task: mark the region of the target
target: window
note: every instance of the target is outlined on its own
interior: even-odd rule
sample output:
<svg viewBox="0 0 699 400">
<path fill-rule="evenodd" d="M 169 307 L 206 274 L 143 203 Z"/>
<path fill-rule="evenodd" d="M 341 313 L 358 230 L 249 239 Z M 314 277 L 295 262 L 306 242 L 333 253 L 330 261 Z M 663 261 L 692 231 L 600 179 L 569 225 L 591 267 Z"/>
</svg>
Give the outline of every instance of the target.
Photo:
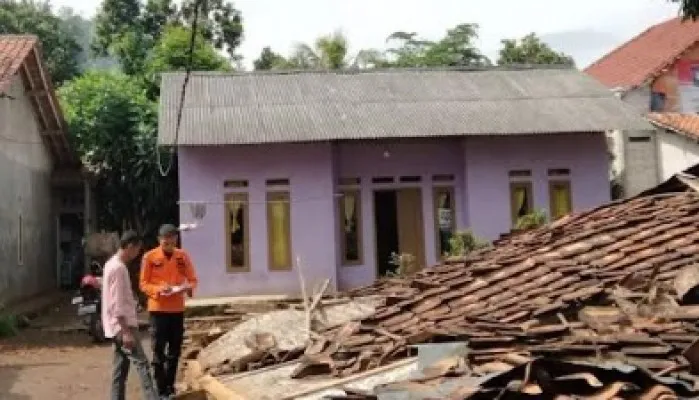
<svg viewBox="0 0 699 400">
<path fill-rule="evenodd" d="M 436 238 L 436 249 L 438 257 L 442 257 L 451 251 L 450 242 L 456 228 L 454 190 L 452 187 L 436 187 L 434 190 L 434 215 Z"/>
<path fill-rule="evenodd" d="M 376 177 L 372 178 L 372 183 L 379 184 L 384 184 L 393 183 L 394 181 L 394 177 Z"/>
<path fill-rule="evenodd" d="M 511 218 L 514 226 L 520 218 L 533 212 L 533 203 L 532 186 L 531 182 L 519 181 L 511 181 L 510 186 Z"/>
<path fill-rule="evenodd" d="M 572 199 L 570 181 L 552 181 L 549 183 L 550 201 L 550 213 L 552 220 L 558 219 L 566 215 L 572 211 Z"/>
<path fill-rule="evenodd" d="M 225 180 L 224 183 L 224 188 L 247 188 L 248 186 L 248 181 L 246 180 Z"/>
<path fill-rule="evenodd" d="M 248 195 L 245 193 L 231 193 L 226 195 L 225 201 L 226 207 L 226 236 L 228 241 L 227 252 L 227 272 L 245 272 L 250 270 L 249 241 L 249 216 Z"/>
<path fill-rule="evenodd" d="M 23 217 L 21 213 L 18 216 L 18 223 L 17 254 L 17 261 L 18 265 L 24 265 L 24 259 L 23 248 L 24 250 L 23 241 L 23 235 L 24 231 L 23 226 Z"/>
<path fill-rule="evenodd" d="M 291 254 L 291 228 L 290 197 L 289 192 L 267 192 L 267 219 L 268 241 L 269 268 L 272 270 L 290 270 L 292 265 Z"/>
<path fill-rule="evenodd" d="M 627 140 L 631 143 L 637 143 L 650 142 L 651 140 L 650 136 L 630 136 Z"/>
<path fill-rule="evenodd" d="M 361 203 L 361 192 L 358 190 L 344 190 L 339 201 L 339 209 L 341 236 L 340 234 L 341 242 L 342 259 L 344 265 L 357 265 L 362 263 L 362 250 Z"/>
<path fill-rule="evenodd" d="M 421 176 L 401 176 L 398 180 L 402 183 L 413 183 L 420 182 L 421 180 Z"/>
<path fill-rule="evenodd" d="M 665 93 L 657 92 L 652 92 L 651 94 L 650 111 L 655 112 L 662 112 L 665 108 L 666 97 Z"/>
<path fill-rule="evenodd" d="M 281 178 L 283 179 L 270 179 L 266 180 L 266 185 L 269 186 L 289 186 L 290 182 L 289 183 L 289 179 L 285 179 Z"/>
</svg>

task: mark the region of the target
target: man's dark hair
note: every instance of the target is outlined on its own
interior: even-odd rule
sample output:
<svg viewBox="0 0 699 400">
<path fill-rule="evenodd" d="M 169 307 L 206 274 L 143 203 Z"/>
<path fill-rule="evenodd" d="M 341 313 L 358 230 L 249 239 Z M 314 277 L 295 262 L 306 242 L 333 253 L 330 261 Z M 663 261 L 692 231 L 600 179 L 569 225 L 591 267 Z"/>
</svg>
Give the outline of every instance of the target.
<svg viewBox="0 0 699 400">
<path fill-rule="evenodd" d="M 120 245 L 121 249 L 125 249 L 131 245 L 140 245 L 142 242 L 142 238 L 138 234 L 138 233 L 132 230 L 128 230 L 123 233 L 120 239 Z"/>
</svg>

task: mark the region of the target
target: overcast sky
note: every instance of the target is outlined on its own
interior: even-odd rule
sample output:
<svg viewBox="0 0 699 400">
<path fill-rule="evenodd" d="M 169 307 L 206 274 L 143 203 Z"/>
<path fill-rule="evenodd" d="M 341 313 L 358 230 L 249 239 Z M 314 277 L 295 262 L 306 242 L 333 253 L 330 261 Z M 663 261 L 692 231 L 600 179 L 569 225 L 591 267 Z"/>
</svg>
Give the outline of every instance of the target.
<svg viewBox="0 0 699 400">
<path fill-rule="evenodd" d="M 246 35 L 240 50 L 248 67 L 266 45 L 283 54 L 287 54 L 296 42 L 312 42 L 319 36 L 340 29 L 349 37 L 352 53 L 363 48 L 384 48 L 386 36 L 395 31 L 414 31 L 429 39 L 438 39 L 449 28 L 461 23 L 476 23 L 480 25 L 479 47 L 488 56 L 495 60 L 501 39 L 520 37 L 530 32 L 536 32 L 550 45 L 573 56 L 579 67 L 583 67 L 651 25 L 677 15 L 677 6 L 666 0 L 589 0 L 583 1 L 547 0 L 285 0 L 238 0 L 233 2 L 242 13 Z M 54 7 L 69 6 L 86 16 L 93 16 L 99 5 L 99 1 L 75 0 L 51 0 Z"/>
</svg>

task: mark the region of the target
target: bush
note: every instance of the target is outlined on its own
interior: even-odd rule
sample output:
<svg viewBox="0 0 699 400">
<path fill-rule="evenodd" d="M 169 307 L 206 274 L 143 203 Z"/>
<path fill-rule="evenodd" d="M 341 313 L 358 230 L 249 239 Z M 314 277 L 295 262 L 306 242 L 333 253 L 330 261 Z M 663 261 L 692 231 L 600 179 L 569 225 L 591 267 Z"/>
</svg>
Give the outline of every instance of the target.
<svg viewBox="0 0 699 400">
<path fill-rule="evenodd" d="M 449 240 L 450 248 L 448 256 L 455 257 L 464 256 L 475 250 L 490 246 L 489 242 L 475 236 L 471 230 L 457 231 Z"/>
<path fill-rule="evenodd" d="M 546 212 L 543 210 L 536 210 L 523 216 L 518 219 L 515 225 L 515 230 L 526 230 L 535 229 L 544 225 L 547 223 L 548 219 Z"/>
</svg>

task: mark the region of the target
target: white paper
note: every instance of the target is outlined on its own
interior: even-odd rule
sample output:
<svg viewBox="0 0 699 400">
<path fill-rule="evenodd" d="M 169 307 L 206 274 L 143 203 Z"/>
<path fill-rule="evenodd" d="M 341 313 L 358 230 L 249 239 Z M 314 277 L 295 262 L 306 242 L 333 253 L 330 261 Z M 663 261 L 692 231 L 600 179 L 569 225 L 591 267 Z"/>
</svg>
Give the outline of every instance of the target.
<svg viewBox="0 0 699 400">
<path fill-rule="evenodd" d="M 187 289 L 184 285 L 178 285 L 170 288 L 170 291 L 163 293 L 166 296 L 168 296 L 183 292 L 184 291 Z"/>
</svg>

